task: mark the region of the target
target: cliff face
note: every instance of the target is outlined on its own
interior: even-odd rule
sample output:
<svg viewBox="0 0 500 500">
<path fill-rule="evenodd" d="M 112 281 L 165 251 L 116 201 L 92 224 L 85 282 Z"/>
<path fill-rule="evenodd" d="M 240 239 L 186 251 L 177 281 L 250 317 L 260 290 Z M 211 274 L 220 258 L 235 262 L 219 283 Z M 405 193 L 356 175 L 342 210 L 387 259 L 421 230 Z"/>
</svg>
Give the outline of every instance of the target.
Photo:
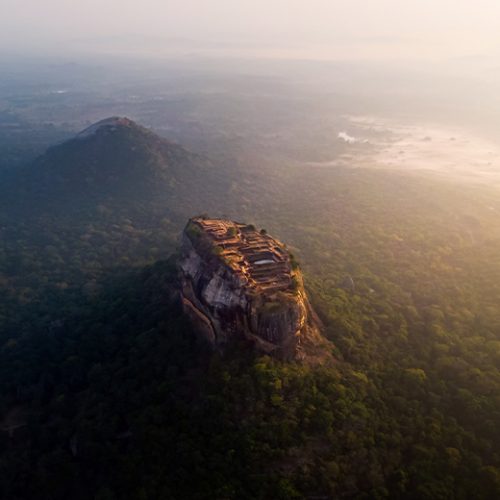
<svg viewBox="0 0 500 500">
<path fill-rule="evenodd" d="M 285 358 L 300 358 L 303 354 L 303 346 L 306 340 L 319 337 L 317 323 L 306 296 L 301 273 L 284 245 L 267 234 L 256 231 L 255 227 L 226 220 L 199 218 L 189 220 L 183 234 L 182 253 L 180 265 L 182 301 L 185 312 L 191 317 L 198 331 L 214 346 L 221 347 L 233 338 L 247 338 L 261 351 Z"/>
</svg>

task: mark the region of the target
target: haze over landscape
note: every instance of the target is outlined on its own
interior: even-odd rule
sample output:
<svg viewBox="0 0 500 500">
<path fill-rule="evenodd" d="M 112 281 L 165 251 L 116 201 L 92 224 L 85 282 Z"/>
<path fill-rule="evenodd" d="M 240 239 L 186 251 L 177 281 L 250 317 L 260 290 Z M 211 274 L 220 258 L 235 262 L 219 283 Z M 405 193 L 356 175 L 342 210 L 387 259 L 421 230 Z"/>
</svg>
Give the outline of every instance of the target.
<svg viewBox="0 0 500 500">
<path fill-rule="evenodd" d="M 49 0 L 43 2 L 3 0 L 2 46 L 5 52 L 27 48 L 45 50 L 49 47 L 64 53 L 68 48 L 90 49 L 110 43 L 108 50 L 124 51 L 136 45 L 139 50 L 149 48 L 157 53 L 168 52 L 172 40 L 179 50 L 185 44 L 185 50 L 228 50 L 236 54 L 239 50 L 260 51 L 261 56 L 274 57 L 273 51 L 281 51 L 291 57 L 358 59 L 422 59 L 433 60 L 447 58 L 493 58 L 499 55 L 498 38 L 500 8 L 495 0 L 482 0 L 472 3 L 466 0 L 408 1 L 403 3 L 395 0 L 334 2 L 326 0 L 313 0 L 306 3 L 300 0 L 246 1 L 215 0 L 209 3 L 196 0 L 147 0 L 139 5 L 131 0 L 102 2 L 90 0 L 81 8 L 60 0 Z"/>
<path fill-rule="evenodd" d="M 8 499 L 250 499 L 329 498 L 488 499 L 500 498 L 500 265 L 500 6 L 495 0 L 377 0 L 282 0 L 86 1 L 83 5 L 57 0 L 0 0 L 0 497 Z"/>
</svg>

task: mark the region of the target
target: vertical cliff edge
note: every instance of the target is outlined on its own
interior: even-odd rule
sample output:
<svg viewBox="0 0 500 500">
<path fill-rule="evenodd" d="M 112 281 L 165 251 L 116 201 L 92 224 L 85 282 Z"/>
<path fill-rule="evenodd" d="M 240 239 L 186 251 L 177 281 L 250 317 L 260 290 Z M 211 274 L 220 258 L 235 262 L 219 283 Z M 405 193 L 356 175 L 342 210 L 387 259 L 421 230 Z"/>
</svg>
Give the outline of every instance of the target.
<svg viewBox="0 0 500 500">
<path fill-rule="evenodd" d="M 295 260 L 283 244 L 263 231 L 257 231 L 254 226 L 227 220 L 198 217 L 189 220 L 182 237 L 182 254 L 179 264 L 182 302 L 184 310 L 190 317 L 197 331 L 214 347 L 222 348 L 233 339 L 247 339 L 259 350 L 283 359 L 304 360 L 309 357 L 320 359 L 330 357 L 331 345 L 319 334 L 320 324 L 308 301 L 304 287 L 302 274 Z"/>
</svg>

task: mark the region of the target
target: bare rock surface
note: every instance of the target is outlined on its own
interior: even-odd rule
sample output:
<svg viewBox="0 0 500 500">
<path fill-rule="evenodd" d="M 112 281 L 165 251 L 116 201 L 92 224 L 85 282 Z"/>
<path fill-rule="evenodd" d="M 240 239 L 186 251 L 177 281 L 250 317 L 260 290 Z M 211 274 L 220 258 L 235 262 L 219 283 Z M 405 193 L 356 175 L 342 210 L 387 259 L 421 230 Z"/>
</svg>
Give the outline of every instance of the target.
<svg viewBox="0 0 500 500">
<path fill-rule="evenodd" d="M 189 220 L 183 234 L 182 256 L 179 263 L 182 300 L 184 311 L 188 314 L 199 333 L 216 348 L 223 348 L 231 339 L 242 338 L 250 341 L 261 351 L 285 359 L 306 360 L 308 351 L 313 351 L 318 359 L 330 356 L 331 346 L 319 333 L 319 322 L 310 305 L 304 288 L 302 273 L 285 245 L 263 231 L 257 231 L 253 226 L 228 220 L 197 217 Z"/>
</svg>

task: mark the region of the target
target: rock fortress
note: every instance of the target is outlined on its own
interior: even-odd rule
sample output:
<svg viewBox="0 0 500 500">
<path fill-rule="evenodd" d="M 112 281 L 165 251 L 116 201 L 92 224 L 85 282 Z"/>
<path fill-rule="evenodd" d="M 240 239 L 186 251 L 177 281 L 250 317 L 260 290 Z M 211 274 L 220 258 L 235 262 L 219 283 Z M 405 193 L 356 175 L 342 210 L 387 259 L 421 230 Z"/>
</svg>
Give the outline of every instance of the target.
<svg viewBox="0 0 500 500">
<path fill-rule="evenodd" d="M 183 233 L 182 244 L 182 254 L 179 265 L 181 278 L 181 294 L 184 311 L 190 317 L 198 332 L 214 347 L 222 348 L 233 339 L 246 339 L 262 352 L 284 359 L 303 360 L 330 357 L 331 346 L 320 334 L 320 321 L 310 305 L 304 287 L 302 274 L 296 261 L 285 245 L 262 230 L 258 231 L 253 225 L 226 220 L 197 217 L 190 219 Z"/>
</svg>

